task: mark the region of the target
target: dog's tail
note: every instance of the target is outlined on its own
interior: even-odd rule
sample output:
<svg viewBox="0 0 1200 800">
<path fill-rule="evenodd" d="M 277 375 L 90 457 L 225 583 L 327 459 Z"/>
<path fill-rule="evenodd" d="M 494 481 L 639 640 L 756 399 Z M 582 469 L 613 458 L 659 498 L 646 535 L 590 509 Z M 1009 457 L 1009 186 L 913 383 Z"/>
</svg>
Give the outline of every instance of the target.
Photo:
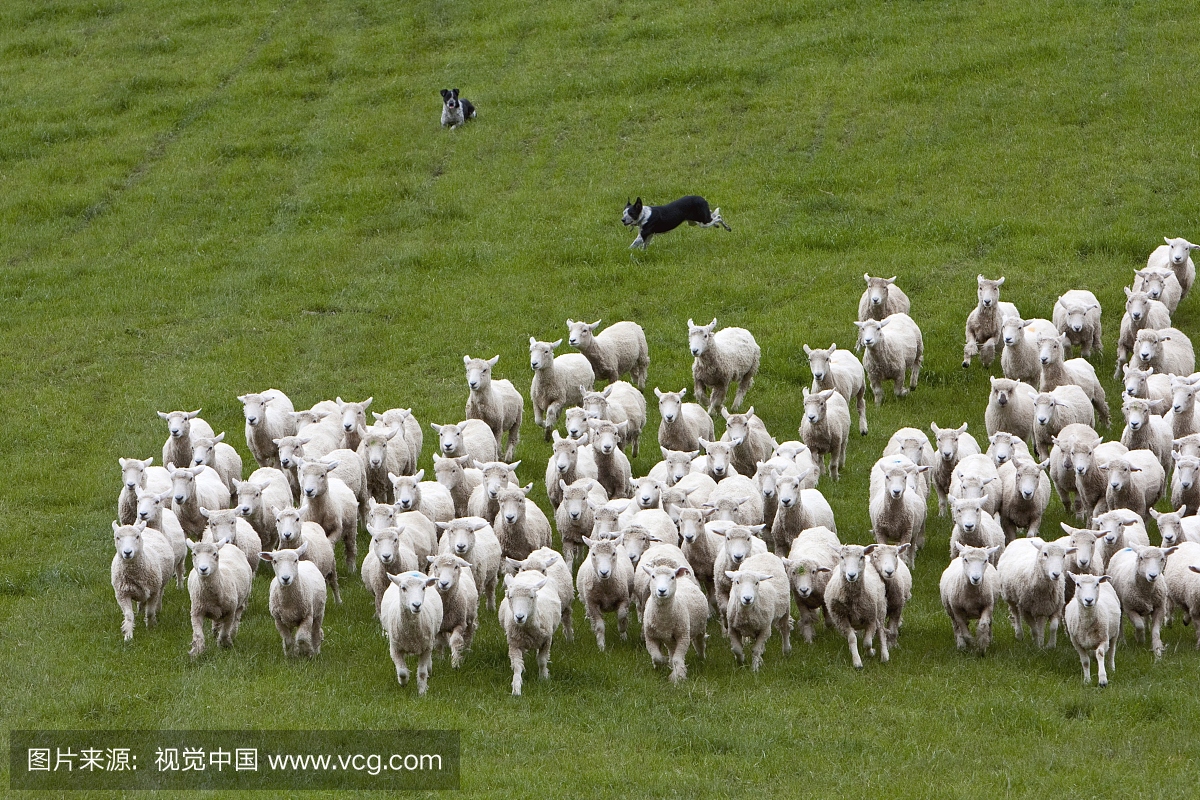
<svg viewBox="0 0 1200 800">
<path fill-rule="evenodd" d="M 708 227 L 722 226 L 727 231 L 731 231 L 730 227 L 723 219 L 720 213 L 720 209 L 718 208 L 711 211 L 711 218 Z"/>
</svg>

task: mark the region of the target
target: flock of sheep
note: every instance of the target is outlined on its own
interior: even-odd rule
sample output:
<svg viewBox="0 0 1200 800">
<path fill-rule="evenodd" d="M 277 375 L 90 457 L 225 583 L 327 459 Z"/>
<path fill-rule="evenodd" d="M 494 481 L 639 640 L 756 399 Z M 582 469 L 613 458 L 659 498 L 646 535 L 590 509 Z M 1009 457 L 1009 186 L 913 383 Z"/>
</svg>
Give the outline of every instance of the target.
<svg viewBox="0 0 1200 800">
<path fill-rule="evenodd" d="M 789 653 L 794 603 L 804 640 L 813 641 L 818 615 L 846 638 L 854 667 L 863 667 L 858 638 L 885 663 L 899 635 L 916 555 L 923 547 L 930 488 L 955 524 L 939 592 L 959 648 L 988 649 L 996 597 L 1005 599 L 1018 640 L 1027 626 L 1040 647 L 1064 622 L 1089 683 L 1092 657 L 1105 686 L 1125 616 L 1161 657 L 1160 627 L 1177 608 L 1189 622 L 1200 610 L 1200 425 L 1193 346 L 1170 318 L 1196 278 L 1188 241 L 1168 238 L 1129 287 L 1116 355 L 1126 422 L 1120 441 L 1102 441 L 1110 411 L 1089 356 L 1102 351 L 1099 303 L 1090 291 L 1072 290 L 1056 300 L 1050 319 L 1025 319 L 999 295 L 1004 280 L 977 279 L 978 304 L 967 317 L 963 365 L 992 362 L 999 347 L 1003 378 L 993 378 L 986 412 L 987 450 L 962 426 L 899 429 L 870 472 L 871 545 L 843 543 L 817 481 L 843 469 L 855 406 L 860 434 L 867 433 L 866 388 L 882 403 L 885 380 L 899 397 L 916 387 L 925 351 L 921 333 L 895 280 L 870 277 L 859 305 L 857 350 L 804 348 L 813 374 L 798 440 L 778 442 L 757 414 L 738 411 L 759 369 L 760 349 L 748 330 L 687 323 L 694 381 L 693 393 L 654 390 L 660 413 L 658 441 L 664 460 L 634 479 L 626 452 L 636 456 L 646 421 L 647 342 L 640 325 L 567 322 L 572 353 L 554 354 L 563 342 L 530 340 L 534 421 L 554 447 L 544 474 L 554 525 L 516 478 L 520 462 L 512 463 L 526 402 L 510 381 L 492 377 L 497 361 L 463 357 L 468 389 L 464 422 L 430 426 L 438 436 L 431 481 L 419 465 L 424 429 L 406 408 L 366 416 L 372 402 L 324 401 L 302 412 L 279 390 L 243 395 L 246 443 L 258 467 L 246 479 L 240 455 L 195 412 L 159 413 L 170 429 L 158 467 L 149 459 L 123 458 L 111 575 L 127 641 L 134 635 L 136 605 L 151 626 L 172 575 L 182 588 L 188 551 L 193 658 L 205 650 L 205 619 L 220 645 L 232 645 L 261 560 L 273 565 L 269 607 L 288 655 L 319 655 L 327 593 L 341 603 L 335 545 L 344 547 L 344 576 L 356 573 L 359 527 L 371 537 L 361 568 L 402 686 L 409 680 L 407 656 L 417 656 L 417 691 L 426 692 L 435 649 L 447 649 L 452 667 L 460 666 L 477 630 L 481 597 L 492 612 L 503 575 L 498 617 L 509 645 L 513 694 L 521 694 L 525 653 L 536 650 L 540 676 L 546 679 L 554 634 L 573 638 L 572 605 L 578 595 L 600 650 L 606 649 L 606 614 L 614 614 L 623 641 L 634 609 L 653 665 L 669 664 L 671 681 L 684 680 L 689 648 L 704 656 L 709 618 L 715 615 L 737 661 L 758 670 L 773 631 Z M 1063 526 L 1064 537 L 1044 540 L 1039 527 L 1053 489 L 1084 527 Z M 1169 490 L 1172 512 L 1153 507 Z M 718 441 L 713 420 L 719 413 L 726 430 Z M 1162 546 L 1149 545 L 1151 519 Z"/>
</svg>

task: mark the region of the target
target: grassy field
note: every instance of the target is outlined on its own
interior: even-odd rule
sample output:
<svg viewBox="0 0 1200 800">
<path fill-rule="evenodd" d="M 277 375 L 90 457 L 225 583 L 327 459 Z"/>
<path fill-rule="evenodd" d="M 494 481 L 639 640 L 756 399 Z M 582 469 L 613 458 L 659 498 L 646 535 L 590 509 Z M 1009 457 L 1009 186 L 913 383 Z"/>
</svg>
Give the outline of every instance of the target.
<svg viewBox="0 0 1200 800">
<path fill-rule="evenodd" d="M 960 369 L 963 321 L 974 302 L 975 274 L 1007 277 L 1003 292 L 1027 316 L 1049 316 L 1053 298 L 1068 288 L 1091 288 L 1104 304 L 1105 354 L 1094 358 L 1119 424 L 1119 386 L 1110 378 L 1125 285 L 1163 235 L 1200 236 L 1195 125 L 1200 70 L 1188 44 L 1200 15 L 1193 3 L 939 2 L 531 3 L 90 0 L 20 0 L 0 6 L 0 300 L 0 401 L 10 422 L 0 429 L 0 729 L 81 728 L 451 728 L 463 731 L 462 787 L 473 796 L 846 797 L 1193 796 L 1200 745 L 1193 631 L 1174 624 L 1162 662 L 1129 640 L 1107 691 L 1083 687 L 1071 647 L 1038 653 L 1001 619 L 986 659 L 958 653 L 936 594 L 951 524 L 932 517 L 899 650 L 855 674 L 842 640 L 827 631 L 783 660 L 773 638 L 761 673 L 736 668 L 714 622 L 707 662 L 692 661 L 687 684 L 672 688 L 635 640 L 600 655 L 589 632 L 554 646 L 551 682 L 530 681 L 514 700 L 502 632 L 488 614 L 462 671 L 437 660 L 427 698 L 398 687 L 364 587 L 344 578 L 344 605 L 329 610 L 323 655 L 312 663 L 285 663 L 267 608 L 268 573 L 261 572 L 235 648 L 189 661 L 186 594 L 170 590 L 157 628 L 123 644 L 108 578 L 119 456 L 158 456 L 166 431 L 153 412 L 196 407 L 248 457 L 236 395 L 278 386 L 301 407 L 332 396 L 412 408 L 422 423 L 458 421 L 466 395 L 461 355 L 502 356 L 496 372 L 529 392 L 528 339 L 562 337 L 566 318 L 640 321 L 651 344 L 650 386 L 691 387 L 685 320 L 747 327 L 764 355 L 750 401 L 779 439 L 795 438 L 808 371 L 800 345 L 850 344 L 862 273 L 899 277 L 926 337 L 926 365 L 916 394 L 869 410 L 870 436 L 853 439 L 841 483 L 821 482 L 845 541 L 867 541 L 867 471 L 898 426 L 983 425 L 988 372 Z M 698 192 L 720 207 L 733 232 L 684 228 L 631 255 L 618 215 L 629 195 L 661 202 Z M 478 119 L 454 133 L 438 128 L 439 89 L 452 85 L 478 106 Z M 527 422 L 518 456 L 540 503 L 547 446 Z M 1197 300 L 1189 296 L 1174 319 L 1185 332 L 1197 331 Z M 634 472 L 651 467 L 657 448 L 645 447 Z M 1044 530 L 1067 518 L 1055 498 Z"/>
</svg>

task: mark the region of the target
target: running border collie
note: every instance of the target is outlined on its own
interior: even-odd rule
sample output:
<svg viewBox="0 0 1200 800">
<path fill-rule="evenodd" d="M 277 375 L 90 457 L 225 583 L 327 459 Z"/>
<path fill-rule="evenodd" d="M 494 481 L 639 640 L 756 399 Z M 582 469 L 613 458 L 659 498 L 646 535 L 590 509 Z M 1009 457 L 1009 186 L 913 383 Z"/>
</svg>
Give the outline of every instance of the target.
<svg viewBox="0 0 1200 800">
<path fill-rule="evenodd" d="M 444 127 L 448 126 L 453 129 L 465 123 L 465 121 L 476 117 L 476 111 L 472 103 L 468 100 L 459 98 L 459 88 L 439 90 L 443 100 L 443 107 L 441 115 L 441 125 Z"/>
<path fill-rule="evenodd" d="M 669 232 L 685 222 L 703 227 L 722 227 L 727 231 L 732 230 L 721 217 L 719 208 L 710 211 L 708 202 L 702 196 L 684 196 L 666 205 L 658 206 L 644 205 L 640 196 L 631 204 L 628 200 L 622 216 L 622 223 L 626 226 L 638 225 L 640 232 L 629 248 L 640 248 L 644 250 L 654 235 Z"/>
</svg>

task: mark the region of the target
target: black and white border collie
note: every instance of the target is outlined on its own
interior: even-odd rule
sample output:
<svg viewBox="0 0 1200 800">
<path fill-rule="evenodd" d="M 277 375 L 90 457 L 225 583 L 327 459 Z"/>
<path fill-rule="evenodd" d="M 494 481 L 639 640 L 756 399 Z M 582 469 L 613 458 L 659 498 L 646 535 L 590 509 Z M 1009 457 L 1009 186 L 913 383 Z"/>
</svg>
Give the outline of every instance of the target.
<svg viewBox="0 0 1200 800">
<path fill-rule="evenodd" d="M 453 129 L 476 116 L 476 111 L 472 103 L 465 99 L 459 99 L 459 89 L 455 88 L 448 90 L 443 88 L 440 92 L 443 99 L 443 107 L 441 115 L 441 123 L 443 127 L 448 126 Z"/>
<path fill-rule="evenodd" d="M 722 227 L 727 231 L 732 230 L 721 217 L 719 208 L 711 211 L 708 203 L 702 196 L 686 196 L 665 205 L 659 206 L 644 205 L 640 196 L 632 203 L 627 202 L 622 217 L 622 223 L 627 226 L 638 225 L 639 234 L 629 247 L 645 249 L 654 235 L 671 231 L 683 223 L 705 227 Z"/>
</svg>

